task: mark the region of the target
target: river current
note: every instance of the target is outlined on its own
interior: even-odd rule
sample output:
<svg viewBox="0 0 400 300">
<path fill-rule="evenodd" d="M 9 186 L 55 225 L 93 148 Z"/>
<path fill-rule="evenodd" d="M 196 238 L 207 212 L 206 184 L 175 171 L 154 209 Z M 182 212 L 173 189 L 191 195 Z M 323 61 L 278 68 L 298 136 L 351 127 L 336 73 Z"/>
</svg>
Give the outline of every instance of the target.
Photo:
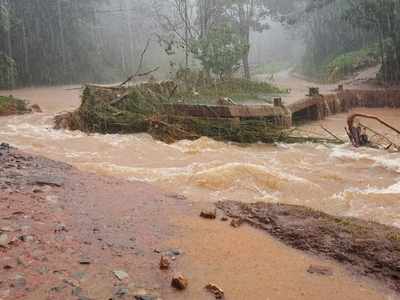
<svg viewBox="0 0 400 300">
<path fill-rule="evenodd" d="M 147 134 L 127 135 L 113 135 L 87 134 L 77 131 L 52 130 L 54 115 L 61 111 L 69 110 L 79 105 L 79 90 L 63 87 L 54 88 L 35 88 L 1 92 L 26 99 L 41 106 L 45 113 L 0 118 L 0 142 L 6 142 L 26 151 L 71 164 L 82 170 L 134 180 L 146 181 L 155 184 L 168 192 L 179 193 L 194 201 L 214 201 L 229 199 L 247 202 L 263 201 L 288 203 L 308 206 L 331 214 L 358 217 L 400 227 L 400 153 L 391 153 L 386 151 L 365 148 L 355 149 L 350 144 L 338 145 L 304 144 L 283 144 L 269 145 L 259 144 L 244 146 L 231 143 L 218 142 L 208 138 L 202 138 L 196 141 L 182 141 L 169 145 L 154 140 Z M 341 137 L 345 137 L 344 129 L 347 114 L 340 114 L 323 121 L 324 125 Z M 362 110 L 380 116 L 393 125 L 400 127 L 400 110 L 378 109 Z M 305 129 L 319 128 L 319 124 L 310 124 Z"/>
</svg>

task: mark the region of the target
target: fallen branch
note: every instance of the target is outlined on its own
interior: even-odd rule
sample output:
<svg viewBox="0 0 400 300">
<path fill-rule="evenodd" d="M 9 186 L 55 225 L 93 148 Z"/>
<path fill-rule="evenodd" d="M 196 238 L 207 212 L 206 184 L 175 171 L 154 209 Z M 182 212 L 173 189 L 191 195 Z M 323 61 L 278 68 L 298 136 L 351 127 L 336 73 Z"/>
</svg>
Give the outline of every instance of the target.
<svg viewBox="0 0 400 300">
<path fill-rule="evenodd" d="M 143 77 L 149 75 L 154 72 L 158 71 L 160 67 L 159 66 L 155 67 L 155 68 L 143 73 L 139 73 L 134 75 L 129 76 L 125 81 L 118 85 L 118 87 L 122 87 L 123 86 L 127 83 L 133 80 L 134 78 L 139 77 Z"/>
<path fill-rule="evenodd" d="M 330 135 L 339 141 L 343 143 L 344 143 L 344 141 L 338 137 L 333 133 L 322 125 L 320 125 L 321 128 Z"/>
<path fill-rule="evenodd" d="M 373 133 L 374 133 L 375 136 L 378 136 L 387 141 L 390 145 L 387 147 L 385 147 L 387 151 L 391 146 L 395 146 L 396 149 L 399 149 L 399 146 L 397 145 L 389 139 L 389 138 L 382 134 L 365 125 L 360 123 L 360 125 Z"/>
<path fill-rule="evenodd" d="M 355 118 L 360 117 L 366 118 L 368 119 L 372 119 L 377 121 L 390 129 L 394 131 L 398 134 L 400 134 L 400 130 L 397 129 L 391 125 L 384 121 L 378 117 L 371 115 L 361 114 L 357 113 L 352 115 L 348 118 L 348 124 L 349 128 L 353 127 L 354 122 Z"/>
<path fill-rule="evenodd" d="M 397 133 L 398 134 L 400 134 L 400 130 L 397 129 L 391 125 L 384 121 L 378 117 L 371 115 L 357 113 L 349 116 L 347 121 L 348 127 L 347 129 L 346 127 L 346 132 L 348 135 L 350 140 L 355 147 L 363 146 L 364 144 L 361 139 L 360 129 L 355 127 L 354 124 L 355 120 L 357 117 L 375 120 L 376 121 Z"/>
</svg>

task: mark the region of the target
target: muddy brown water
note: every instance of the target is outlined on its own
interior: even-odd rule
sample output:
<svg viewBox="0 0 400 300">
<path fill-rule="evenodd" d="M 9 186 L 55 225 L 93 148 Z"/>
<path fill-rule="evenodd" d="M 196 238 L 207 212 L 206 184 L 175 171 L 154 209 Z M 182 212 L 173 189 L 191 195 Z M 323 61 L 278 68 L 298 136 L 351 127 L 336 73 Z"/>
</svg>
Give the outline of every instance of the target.
<svg viewBox="0 0 400 300">
<path fill-rule="evenodd" d="M 84 171 L 153 183 L 166 191 L 182 194 L 199 203 L 228 199 L 250 202 L 258 201 L 281 202 L 308 206 L 334 215 L 353 216 L 395 226 L 400 226 L 400 154 L 370 149 L 355 149 L 348 145 L 287 144 L 242 146 L 230 143 L 217 142 L 207 138 L 202 138 L 196 141 L 182 141 L 169 145 L 154 140 L 147 134 L 127 135 L 88 135 L 81 132 L 52 130 L 52 119 L 57 112 L 73 109 L 79 105 L 79 90 L 68 87 L 25 89 L 1 92 L 27 99 L 42 106 L 44 113 L 0 118 L 0 141 L 9 143 L 26 151 L 69 163 Z M 216 226 L 196 219 L 172 220 L 181 226 L 183 235 L 189 239 L 172 239 L 168 244 L 186 249 L 189 254 L 180 262 L 182 270 L 197 280 L 196 286 L 209 278 L 223 284 L 226 290 L 230 290 L 233 299 L 320 299 L 324 295 L 331 299 L 395 299 L 386 292 L 378 292 L 374 285 L 354 278 L 348 272 L 333 264 L 337 274 L 334 279 L 309 277 L 305 271 L 310 263 L 321 261 L 288 248 L 258 232 L 246 227 L 235 232 L 222 223 Z M 395 126 L 400 127 L 400 110 L 368 109 L 363 111 L 383 117 Z M 343 138 L 346 114 L 332 116 L 322 123 Z M 172 294 L 166 299 L 204 299 L 204 294 L 198 295 L 198 288 L 190 297 Z M 319 131 L 319 123 L 304 126 L 305 130 Z M 267 266 L 263 265 L 264 261 L 273 261 Z M 269 249 L 265 253 L 258 249 Z M 205 235 L 212 231 L 212 236 Z"/>
<path fill-rule="evenodd" d="M 0 118 L 0 141 L 12 144 L 22 149 L 71 164 L 83 170 L 136 180 L 151 182 L 165 189 L 186 195 L 195 201 L 213 201 L 229 199 L 247 202 L 261 201 L 282 202 L 309 206 L 336 215 L 354 216 L 400 227 L 400 154 L 371 149 L 355 149 L 349 145 L 284 144 L 243 146 L 215 141 L 207 138 L 202 138 L 196 141 L 182 141 L 169 145 L 154 140 L 147 134 L 129 135 L 88 135 L 81 132 L 59 131 L 52 129 L 52 120 L 55 113 L 73 108 L 79 105 L 79 90 L 72 90 L 65 88 L 43 88 L 41 89 L 24 89 L 12 92 L 15 96 L 26 98 L 42 106 L 45 113 L 10 117 Z M 400 127 L 400 110 L 380 109 L 361 110 L 362 111 L 380 116 L 393 125 Z M 332 116 L 323 122 L 325 126 L 345 138 L 344 130 L 346 114 Z M 319 124 L 306 125 L 304 130 L 319 131 Z"/>
</svg>

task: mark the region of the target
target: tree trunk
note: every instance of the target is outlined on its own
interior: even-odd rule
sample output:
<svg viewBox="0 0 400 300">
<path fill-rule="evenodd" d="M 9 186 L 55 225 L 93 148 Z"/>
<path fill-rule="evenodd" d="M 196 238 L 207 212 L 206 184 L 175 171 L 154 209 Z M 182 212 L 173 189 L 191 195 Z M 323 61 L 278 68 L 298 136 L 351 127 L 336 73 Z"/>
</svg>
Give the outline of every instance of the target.
<svg viewBox="0 0 400 300">
<path fill-rule="evenodd" d="M 249 51 L 247 51 L 244 55 L 242 59 L 244 72 L 244 78 L 248 80 L 251 80 L 250 68 L 249 63 Z"/>
<path fill-rule="evenodd" d="M 59 28 L 60 40 L 60 48 L 62 61 L 63 73 L 62 79 L 65 80 L 67 77 L 66 52 L 65 47 L 64 28 L 63 17 L 62 13 L 61 0 L 58 0 L 57 3 L 58 24 Z"/>
<path fill-rule="evenodd" d="M 253 6 L 254 4 L 252 0 L 251 3 L 250 10 L 246 10 L 243 4 L 239 5 L 239 12 L 240 34 L 245 42 L 247 43 L 248 47 L 247 51 L 245 53 L 242 58 L 243 67 L 244 73 L 244 78 L 250 81 L 251 77 L 249 64 L 250 42 L 250 26 L 251 20 L 253 16 Z"/>
</svg>

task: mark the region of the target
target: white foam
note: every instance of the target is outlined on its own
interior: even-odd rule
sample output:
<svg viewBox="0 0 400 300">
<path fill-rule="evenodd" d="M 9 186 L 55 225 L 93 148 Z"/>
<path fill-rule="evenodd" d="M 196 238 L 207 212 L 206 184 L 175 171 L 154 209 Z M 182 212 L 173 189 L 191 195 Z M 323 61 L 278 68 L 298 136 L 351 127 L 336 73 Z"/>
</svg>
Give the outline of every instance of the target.
<svg viewBox="0 0 400 300">
<path fill-rule="evenodd" d="M 379 166 L 389 170 L 394 171 L 400 173 L 400 159 L 399 154 L 394 154 L 397 156 L 396 157 L 393 155 L 389 155 L 392 157 L 382 156 L 378 156 L 373 158 L 375 162 L 374 166 Z"/>
</svg>

